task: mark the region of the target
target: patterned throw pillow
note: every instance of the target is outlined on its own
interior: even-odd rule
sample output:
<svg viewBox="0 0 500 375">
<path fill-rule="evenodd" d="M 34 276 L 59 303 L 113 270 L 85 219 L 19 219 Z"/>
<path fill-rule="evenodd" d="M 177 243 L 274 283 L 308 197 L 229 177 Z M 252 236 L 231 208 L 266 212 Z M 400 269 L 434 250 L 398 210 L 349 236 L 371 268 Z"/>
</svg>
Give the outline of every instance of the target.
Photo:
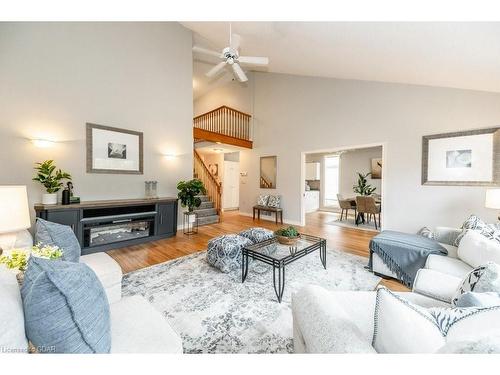
<svg viewBox="0 0 500 375">
<path fill-rule="evenodd" d="M 278 208 L 280 207 L 281 201 L 281 196 L 277 196 L 271 195 L 269 197 L 268 204 L 267 204 L 269 207 Z"/>
<path fill-rule="evenodd" d="M 485 265 L 479 266 L 468 273 L 458 288 L 451 302 L 452 306 L 457 306 L 457 303 L 461 295 L 470 292 L 475 292 L 479 293 L 484 292 L 500 292 L 500 265 L 490 262 Z"/>
<path fill-rule="evenodd" d="M 269 198 L 269 195 L 259 195 L 257 202 L 257 205 L 263 206 L 267 206 Z"/>
<path fill-rule="evenodd" d="M 458 235 L 455 241 L 454 246 L 458 247 L 462 239 L 466 234 L 468 230 L 473 230 L 478 232 L 482 235 L 489 239 L 493 239 L 500 243 L 500 229 L 497 224 L 488 224 L 483 221 L 476 215 L 472 215 L 462 224 L 462 233 Z"/>
<path fill-rule="evenodd" d="M 243 237 L 248 238 L 254 244 L 263 242 L 274 237 L 274 235 L 273 231 L 264 228 L 256 227 L 255 228 L 251 228 L 247 230 L 240 232 L 239 235 Z"/>
<path fill-rule="evenodd" d="M 474 335 L 479 336 L 500 334 L 500 325 L 494 323 L 500 318 L 500 306 L 484 308 L 426 308 L 416 305 L 383 287 L 377 290 L 375 310 L 374 331 L 372 344 L 378 353 L 434 353 L 449 342 L 459 341 Z"/>
<path fill-rule="evenodd" d="M 417 236 L 418 235 L 431 239 L 435 239 L 435 235 L 434 235 L 433 231 L 432 231 L 427 227 L 423 227 L 417 232 Z"/>
</svg>

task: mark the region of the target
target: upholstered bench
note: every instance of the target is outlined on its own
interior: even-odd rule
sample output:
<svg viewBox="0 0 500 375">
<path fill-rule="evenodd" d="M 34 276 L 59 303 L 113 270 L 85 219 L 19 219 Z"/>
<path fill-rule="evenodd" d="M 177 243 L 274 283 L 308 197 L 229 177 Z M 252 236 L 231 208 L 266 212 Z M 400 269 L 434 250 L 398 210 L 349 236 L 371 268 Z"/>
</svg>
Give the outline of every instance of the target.
<svg viewBox="0 0 500 375">
<path fill-rule="evenodd" d="M 263 228 L 259 227 L 255 227 L 243 231 L 238 234 L 241 236 L 247 238 L 254 244 L 259 243 L 265 241 L 274 237 L 274 232 L 270 230 Z"/>
</svg>

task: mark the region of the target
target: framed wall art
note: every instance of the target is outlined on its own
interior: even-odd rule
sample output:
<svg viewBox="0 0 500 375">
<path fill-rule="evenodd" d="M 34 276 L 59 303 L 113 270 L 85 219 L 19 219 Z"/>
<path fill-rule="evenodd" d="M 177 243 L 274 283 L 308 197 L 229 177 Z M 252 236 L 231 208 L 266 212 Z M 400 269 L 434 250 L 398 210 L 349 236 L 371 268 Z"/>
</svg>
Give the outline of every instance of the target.
<svg viewBox="0 0 500 375">
<path fill-rule="evenodd" d="M 422 185 L 428 185 L 488 186 L 500 185 L 500 127 L 491 128 L 424 136 L 422 143 Z"/>
<path fill-rule="evenodd" d="M 142 174 L 143 174 L 143 133 L 129 130 L 88 123 L 86 125 L 87 151 L 87 173 Z"/>
</svg>

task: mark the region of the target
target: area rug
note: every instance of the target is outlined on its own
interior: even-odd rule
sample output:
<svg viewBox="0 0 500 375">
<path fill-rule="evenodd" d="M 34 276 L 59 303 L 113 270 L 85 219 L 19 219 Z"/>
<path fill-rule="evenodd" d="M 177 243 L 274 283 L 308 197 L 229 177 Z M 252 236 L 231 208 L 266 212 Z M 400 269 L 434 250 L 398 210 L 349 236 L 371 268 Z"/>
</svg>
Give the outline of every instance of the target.
<svg viewBox="0 0 500 375">
<path fill-rule="evenodd" d="M 127 296 L 139 294 L 148 299 L 153 306 L 163 314 L 173 328 L 182 337 L 184 353 L 293 353 L 291 301 L 292 293 L 309 284 L 319 285 L 331 290 L 374 290 L 380 279 L 365 269 L 367 259 L 333 250 L 327 250 L 327 270 L 322 267 L 319 257 L 319 252 L 308 255 L 287 266 L 286 285 L 282 303 L 278 303 L 273 287 L 272 278 L 272 268 L 256 261 L 251 262 L 246 282 L 241 284 L 241 271 L 237 270 L 229 274 L 222 273 L 208 264 L 205 251 L 126 274 L 123 279 L 123 295 Z"/>
<path fill-rule="evenodd" d="M 329 225 L 334 225 L 344 227 L 366 230 L 375 232 L 379 232 L 381 230 L 376 229 L 372 220 L 370 223 L 361 223 L 358 225 L 355 224 L 354 218 L 348 218 L 347 220 L 343 220 L 337 219 L 333 221 L 326 223 Z"/>
</svg>

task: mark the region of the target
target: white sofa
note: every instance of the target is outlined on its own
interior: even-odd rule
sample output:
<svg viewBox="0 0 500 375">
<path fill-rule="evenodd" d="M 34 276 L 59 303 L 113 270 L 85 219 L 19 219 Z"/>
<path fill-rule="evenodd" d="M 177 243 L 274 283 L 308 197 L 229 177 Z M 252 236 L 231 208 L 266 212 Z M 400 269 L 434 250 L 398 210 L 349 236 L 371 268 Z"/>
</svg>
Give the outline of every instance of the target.
<svg viewBox="0 0 500 375">
<path fill-rule="evenodd" d="M 376 296 L 376 292 L 358 291 L 342 291 L 332 292 L 317 286 L 308 286 L 293 295 L 292 301 L 294 353 L 377 353 L 372 346 L 372 340 L 374 328 L 374 315 Z M 405 298 L 414 303 L 423 307 L 445 307 L 450 305 L 443 302 L 425 296 L 410 292 L 400 293 Z"/>
<path fill-rule="evenodd" d="M 159 312 L 152 307 L 150 303 L 140 296 L 121 298 L 121 287 L 122 271 L 118 264 L 105 253 L 98 253 L 82 256 L 80 260 L 94 270 L 104 287 L 110 304 L 111 324 L 111 353 L 183 353 L 182 340 Z M 25 335 L 23 306 L 18 283 L 15 274 L 4 267 L 0 267 L 0 353 L 17 352 L 26 353 L 28 348 L 28 343 Z"/>
<path fill-rule="evenodd" d="M 418 271 L 413 286 L 413 291 L 445 302 L 451 302 L 452 296 L 467 273 L 471 271 L 473 267 L 457 258 L 457 247 L 453 246 L 456 236 L 463 230 L 454 228 L 442 227 L 437 227 L 434 231 L 437 240 L 448 252 L 448 256 L 436 255 L 429 255 L 424 268 Z M 374 252 L 372 262 L 373 273 L 397 279 L 397 276 L 385 265 L 380 257 Z"/>
<path fill-rule="evenodd" d="M 358 291 L 342 292 L 331 292 L 316 286 L 307 286 L 292 297 L 293 328 L 295 353 L 354 353 L 358 352 L 375 353 L 372 343 L 376 292 L 362 292 Z M 499 262 L 498 244 L 494 245 L 497 250 L 495 255 L 484 250 L 488 245 L 481 241 L 490 241 L 477 234 L 467 234 L 460 244 L 460 250 L 453 245 L 458 230 L 450 228 L 439 228 L 436 232 L 440 234 L 437 239 L 448 251 L 448 256 L 434 255 L 428 256 L 425 266 L 417 272 L 412 292 L 398 293 L 407 300 L 423 307 L 449 307 L 454 296 L 466 275 L 475 267 L 488 261 Z M 388 269 L 382 262 L 376 264 L 374 256 L 373 268 L 375 272 L 390 276 Z M 458 252 L 462 258 L 467 259 L 467 250 L 469 264 L 458 258 Z M 481 257 L 481 253 L 486 253 L 485 257 Z M 494 320 L 493 325 L 498 324 Z"/>
</svg>

